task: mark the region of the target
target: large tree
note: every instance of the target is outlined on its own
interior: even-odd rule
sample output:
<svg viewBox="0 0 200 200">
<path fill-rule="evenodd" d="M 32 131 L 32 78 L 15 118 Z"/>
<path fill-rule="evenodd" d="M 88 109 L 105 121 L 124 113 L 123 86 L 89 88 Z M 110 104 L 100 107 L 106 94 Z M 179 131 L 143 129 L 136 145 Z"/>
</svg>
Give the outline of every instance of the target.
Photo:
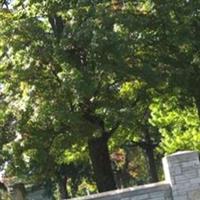
<svg viewBox="0 0 200 200">
<path fill-rule="evenodd" d="M 191 103 L 190 99 L 194 100 L 196 107 L 200 111 L 200 98 L 198 86 L 199 80 L 199 47 L 198 43 L 199 13 L 200 3 L 192 1 L 164 1 L 159 0 L 129 1 L 124 2 L 115 0 L 111 1 L 81 1 L 75 0 L 63 2 L 57 1 L 19 1 L 9 7 L 5 0 L 0 14 L 1 20 L 0 25 L 5 28 L 0 30 L 0 71 L 2 90 L 8 110 L 11 110 L 17 123 L 17 130 L 30 149 L 33 143 L 40 153 L 46 148 L 40 148 L 41 143 L 48 146 L 55 145 L 54 151 L 47 151 L 50 159 L 53 154 L 53 159 L 58 158 L 63 161 L 62 155 L 67 155 L 70 161 L 70 154 L 65 154 L 73 145 L 86 147 L 92 163 L 98 190 L 103 191 L 115 189 L 116 185 L 114 180 L 109 153 L 108 142 L 118 128 L 122 129 L 126 124 L 129 130 L 134 127 L 138 131 L 128 132 L 128 137 L 137 138 L 135 142 L 145 150 L 149 157 L 152 180 L 157 180 L 155 170 L 154 156 L 155 140 L 159 142 L 160 136 L 148 122 L 149 114 L 149 106 L 154 96 L 167 93 L 172 96 L 174 90 L 178 90 L 183 107 Z M 139 94 L 133 97 L 123 98 L 120 93 L 126 85 L 131 84 L 136 88 L 138 83 L 145 83 L 144 92 L 148 96 Z M 37 138 L 42 139 L 38 143 Z"/>
<path fill-rule="evenodd" d="M 88 144 L 88 148 L 94 171 L 97 185 L 99 192 L 117 188 L 113 176 L 107 143 L 120 124 L 120 115 L 124 107 L 123 102 L 119 95 L 120 88 L 124 81 L 133 79 L 140 74 L 142 66 L 140 60 L 134 59 L 139 54 L 137 49 L 139 32 L 143 24 L 138 21 L 142 21 L 145 16 L 139 2 L 132 3 L 118 4 L 105 1 L 84 2 L 80 1 L 70 1 L 66 2 L 54 1 L 18 1 L 12 6 L 13 10 L 3 9 L 1 13 L 1 26 L 6 28 L 1 30 L 1 82 L 9 109 L 13 110 L 16 119 L 20 122 L 18 128 L 23 138 L 29 138 L 29 133 L 31 134 L 29 142 L 31 143 L 33 134 L 26 129 L 30 124 L 33 128 L 38 121 L 48 120 L 47 123 L 42 123 L 37 131 L 43 137 L 42 131 L 47 132 L 49 123 L 54 128 L 49 130 L 49 135 L 65 134 L 64 138 L 73 138 L 74 143 L 84 139 Z M 47 117 L 43 118 L 43 112 Z"/>
</svg>

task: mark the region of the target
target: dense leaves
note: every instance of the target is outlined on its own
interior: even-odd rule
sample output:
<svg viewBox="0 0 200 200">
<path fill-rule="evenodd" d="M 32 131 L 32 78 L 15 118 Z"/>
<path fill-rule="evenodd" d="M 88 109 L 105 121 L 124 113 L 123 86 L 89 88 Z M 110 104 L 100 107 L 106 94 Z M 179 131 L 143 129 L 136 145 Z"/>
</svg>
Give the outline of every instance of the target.
<svg viewBox="0 0 200 200">
<path fill-rule="evenodd" d="M 26 1 L 17 0 L 15 1 L 3 1 L 0 13 L 0 45 L 0 148 L 0 163 L 6 170 L 7 176 L 23 180 L 25 183 L 38 184 L 50 183 L 53 191 L 58 184 L 61 199 L 80 194 L 85 194 L 79 187 L 88 186 L 93 193 L 96 189 L 95 180 L 99 191 L 105 191 L 144 180 L 157 181 L 159 175 L 157 171 L 159 160 L 163 154 L 186 149 L 199 149 L 199 112 L 200 108 L 199 79 L 199 31 L 200 3 L 192 1 L 163 1 L 159 0 L 127 1 L 114 0 L 110 1 L 99 0 L 89 1 L 32 0 Z M 129 151 L 135 154 L 135 158 L 139 161 L 138 155 L 144 155 L 140 161 L 142 166 L 147 160 L 150 178 L 145 177 L 137 178 L 135 174 L 142 174 L 131 169 L 134 159 L 129 160 Z M 118 152 L 123 152 L 124 158 L 121 163 L 112 158 Z M 127 182 L 119 181 L 123 176 L 127 178 Z M 90 173 L 90 161 L 94 174 Z M 111 160 L 109 155 L 112 151 Z M 79 177 L 77 171 L 81 172 Z"/>
</svg>

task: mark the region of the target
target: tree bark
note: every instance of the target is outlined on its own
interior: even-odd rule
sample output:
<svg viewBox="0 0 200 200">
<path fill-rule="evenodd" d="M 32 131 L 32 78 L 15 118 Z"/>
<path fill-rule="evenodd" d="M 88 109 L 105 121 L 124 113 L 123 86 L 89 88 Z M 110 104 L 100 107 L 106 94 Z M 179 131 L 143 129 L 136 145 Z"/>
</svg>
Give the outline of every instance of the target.
<svg viewBox="0 0 200 200">
<path fill-rule="evenodd" d="M 91 160 L 95 178 L 97 186 L 99 192 L 102 192 L 116 189 L 116 185 L 115 182 L 111 165 L 111 162 L 109 154 L 108 145 L 107 147 L 108 138 L 107 138 L 103 136 L 98 138 L 93 138 L 88 141 L 89 153 Z"/>
<path fill-rule="evenodd" d="M 69 196 L 66 188 L 67 182 L 67 177 L 64 177 L 60 179 L 58 183 L 60 198 L 60 200 L 64 200 L 69 198 Z"/>
</svg>

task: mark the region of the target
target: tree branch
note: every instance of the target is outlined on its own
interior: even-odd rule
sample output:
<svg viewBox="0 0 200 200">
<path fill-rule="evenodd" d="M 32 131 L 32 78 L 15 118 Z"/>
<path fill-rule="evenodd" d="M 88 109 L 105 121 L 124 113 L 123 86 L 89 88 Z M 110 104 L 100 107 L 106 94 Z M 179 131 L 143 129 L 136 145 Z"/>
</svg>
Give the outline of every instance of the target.
<svg viewBox="0 0 200 200">
<path fill-rule="evenodd" d="M 85 113 L 84 116 L 84 118 L 92 124 L 96 126 L 97 128 L 102 130 L 102 134 L 103 133 L 107 132 L 105 130 L 105 126 L 104 122 L 100 117 L 96 116 L 93 114 L 89 113 Z"/>
<path fill-rule="evenodd" d="M 3 0 L 2 3 L 2 7 L 5 5 L 7 9 L 9 9 L 7 0 Z"/>
<path fill-rule="evenodd" d="M 48 17 L 50 25 L 51 25 L 53 32 L 55 36 L 58 40 L 59 42 L 60 40 L 60 39 L 63 33 L 64 27 L 64 25 L 62 17 L 55 14 L 56 15 L 53 15 Z"/>
</svg>

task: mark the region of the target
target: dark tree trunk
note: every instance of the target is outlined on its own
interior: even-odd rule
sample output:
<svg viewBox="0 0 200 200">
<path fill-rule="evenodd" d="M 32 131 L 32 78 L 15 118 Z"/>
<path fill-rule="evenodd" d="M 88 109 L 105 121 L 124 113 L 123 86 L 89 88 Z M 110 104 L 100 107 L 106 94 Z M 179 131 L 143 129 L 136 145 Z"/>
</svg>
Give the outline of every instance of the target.
<svg viewBox="0 0 200 200">
<path fill-rule="evenodd" d="M 157 169 L 156 163 L 154 155 L 154 146 L 148 145 L 150 146 L 147 146 L 145 150 L 147 157 L 149 165 L 149 172 L 150 178 L 150 182 L 158 182 L 158 178 Z"/>
<path fill-rule="evenodd" d="M 151 138 L 148 127 L 145 127 L 144 131 L 145 141 L 146 144 L 143 147 L 144 151 L 145 150 L 149 165 L 149 172 L 150 178 L 150 182 L 158 182 L 158 178 L 157 169 L 156 163 L 154 155 L 154 150 L 156 146 L 151 139 Z"/>
<path fill-rule="evenodd" d="M 108 145 L 107 147 L 108 138 L 101 136 L 103 137 L 98 138 L 94 138 L 89 140 L 88 143 L 90 157 L 92 162 L 92 166 L 94 171 L 94 174 L 97 186 L 99 192 L 102 192 L 116 189 L 116 185 L 115 182 L 111 165 L 111 162 L 109 154 Z"/>
<path fill-rule="evenodd" d="M 58 183 L 60 198 L 60 200 L 68 199 L 69 197 L 66 186 L 67 184 L 67 177 L 63 177 L 62 179 L 61 177 Z"/>
</svg>

